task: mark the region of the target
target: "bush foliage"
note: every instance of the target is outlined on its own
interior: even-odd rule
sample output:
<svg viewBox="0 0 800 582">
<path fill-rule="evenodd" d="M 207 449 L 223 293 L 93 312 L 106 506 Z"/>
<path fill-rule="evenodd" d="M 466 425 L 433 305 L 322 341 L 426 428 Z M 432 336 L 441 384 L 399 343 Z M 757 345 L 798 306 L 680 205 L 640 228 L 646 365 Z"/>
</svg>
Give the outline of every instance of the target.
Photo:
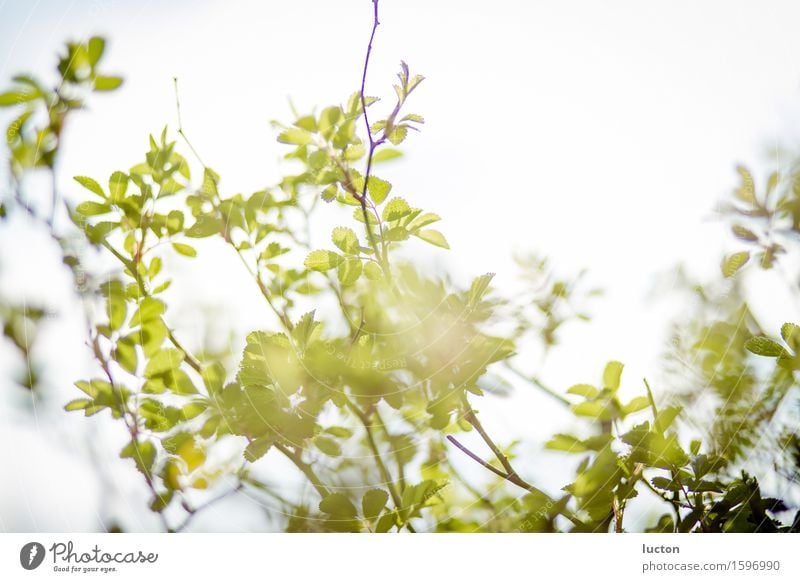
<svg viewBox="0 0 800 582">
<path fill-rule="evenodd" d="M 196 155 L 182 128 L 151 135 L 144 158 L 106 177 L 75 176 L 76 205 L 53 190 L 48 200 L 25 190 L 24 178 L 34 172 L 54 173 L 65 123 L 96 93 L 116 90 L 123 78 L 103 72 L 103 38 L 67 44 L 54 88 L 32 76 L 18 75 L 0 103 L 15 113 L 7 131 L 11 181 L 0 208 L 4 222 L 17 213 L 28 214 L 50 234 L 86 306 L 88 345 L 97 363 L 96 375 L 76 381 L 75 398 L 64 405 L 70 413 L 110 415 L 129 438 L 119 454 L 138 470 L 151 495 L 149 510 L 159 515 L 165 531 L 182 531 L 206 508 L 224 498 L 243 493 L 265 500 L 285 531 L 423 531 L 623 532 L 630 500 L 648 496 L 653 518 L 644 530 L 662 532 L 772 532 L 800 530 L 800 515 L 793 506 L 800 456 L 796 419 L 795 372 L 800 366 L 800 327 L 788 322 L 779 330 L 761 330 L 741 292 L 741 269 L 778 269 L 800 235 L 800 173 L 773 174 L 762 191 L 745 168 L 726 217 L 743 248 L 723 259 L 720 276 L 702 285 L 687 281 L 695 311 L 677 324 L 670 361 L 676 389 L 658 400 L 645 381 L 634 399 L 620 398 L 624 364 L 612 360 L 593 382 L 554 390 L 519 372 L 514 363 L 521 345 L 553 346 L 564 323 L 588 319 L 583 307 L 594 293 L 577 278 L 558 278 L 547 260 L 533 256 L 520 259 L 526 289 L 513 298 L 492 287 L 492 274 L 478 274 L 465 289 L 407 259 L 417 249 L 449 249 L 439 215 L 409 194 L 400 197 L 379 173 L 423 127 L 424 117 L 408 109 L 424 80 L 402 62 L 388 104 L 365 93 L 370 51 L 363 64 L 364 84 L 346 100 L 277 125 L 277 142 L 298 170 L 275 185 L 246 194 L 228 192 L 222 178 Z M 241 355 L 207 351 L 171 326 L 164 258 L 191 260 L 198 254 L 196 239 L 213 239 L 246 269 L 274 317 L 272 327 L 251 330 Z M 547 493 L 536 485 L 536 470 L 517 471 L 514 447 L 498 444 L 481 423 L 480 402 L 507 390 L 507 374 L 517 375 L 556 399 L 580 422 L 580 434 L 556 433 L 544 446 L 576 460 L 574 476 L 560 491 Z M 0 312 L 5 336 L 28 358 L 31 334 L 44 311 L 4 301 Z M 299 494 L 260 479 L 254 466 L 273 462 L 283 456 L 311 488 Z M 330 243 L 318 248 L 308 243 L 312 216 L 342 211 L 351 217 L 330 232 Z M 493 481 L 486 487 L 473 484 L 457 470 L 459 457 L 478 464 Z M 240 452 L 236 462 L 218 462 L 213 449 L 234 444 Z M 481 450 L 466 447 L 463 432 L 480 438 Z M 69 226 L 55 226 L 58 216 L 69 215 Z M 23 384 L 37 390 L 35 373 Z"/>
</svg>

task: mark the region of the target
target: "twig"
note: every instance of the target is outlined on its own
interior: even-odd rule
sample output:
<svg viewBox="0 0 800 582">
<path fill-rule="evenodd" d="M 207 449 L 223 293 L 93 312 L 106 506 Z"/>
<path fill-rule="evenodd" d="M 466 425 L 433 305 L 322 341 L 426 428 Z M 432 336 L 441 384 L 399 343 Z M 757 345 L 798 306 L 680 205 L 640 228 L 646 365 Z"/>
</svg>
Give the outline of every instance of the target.
<svg viewBox="0 0 800 582">
<path fill-rule="evenodd" d="M 506 361 L 505 367 L 517 377 L 531 384 L 559 402 L 561 404 L 568 407 L 572 405 L 572 402 L 551 388 L 542 383 L 538 377 L 534 376 L 529 376 L 523 373 L 510 363 Z"/>
<path fill-rule="evenodd" d="M 321 497 L 324 498 L 329 495 L 329 491 L 316 474 L 310 465 L 302 460 L 299 452 L 291 449 L 285 445 L 276 442 L 274 446 L 290 460 L 306 477 Z"/>
<path fill-rule="evenodd" d="M 376 141 L 373 137 L 367 110 L 365 87 L 372 47 L 376 31 L 379 24 L 378 8 L 379 0 L 373 0 L 373 24 L 366 52 L 362 74 L 360 97 L 369 146 L 367 154 L 367 161 L 362 190 L 361 194 L 354 193 L 354 197 L 360 204 L 367 234 L 377 258 L 381 259 L 381 265 L 387 280 L 391 280 L 391 275 L 388 266 L 385 261 L 385 253 L 381 255 L 369 222 L 367 207 L 368 184 L 370 179 L 374 153 L 377 147 L 383 143 L 385 136 Z"/>
<path fill-rule="evenodd" d="M 173 530 L 175 533 L 183 531 L 200 511 L 204 510 L 241 490 L 245 484 L 240 482 L 236 487 L 225 492 L 213 498 L 194 508 L 186 505 L 183 506 L 187 510 L 188 515 L 180 525 Z"/>
</svg>

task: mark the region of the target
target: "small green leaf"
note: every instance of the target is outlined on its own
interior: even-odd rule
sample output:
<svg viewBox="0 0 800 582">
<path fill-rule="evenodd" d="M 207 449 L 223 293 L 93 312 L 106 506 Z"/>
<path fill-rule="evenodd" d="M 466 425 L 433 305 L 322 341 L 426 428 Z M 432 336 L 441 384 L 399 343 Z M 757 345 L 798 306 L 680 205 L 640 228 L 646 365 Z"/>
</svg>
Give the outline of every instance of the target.
<svg viewBox="0 0 800 582">
<path fill-rule="evenodd" d="M 105 40 L 101 37 L 94 36 L 90 38 L 87 45 L 89 61 L 92 66 L 96 65 L 99 61 L 105 49 Z"/>
<path fill-rule="evenodd" d="M 316 250 L 309 253 L 304 262 L 305 267 L 311 270 L 324 272 L 336 267 L 341 263 L 342 257 L 338 254 L 332 251 L 324 250 Z"/>
<path fill-rule="evenodd" d="M 761 336 L 757 336 L 746 341 L 745 346 L 746 349 L 754 354 L 766 357 L 787 357 L 790 355 L 784 347 L 769 338 Z"/>
<path fill-rule="evenodd" d="M 263 457 L 273 445 L 274 441 L 271 437 L 264 436 L 256 439 L 250 442 L 245 449 L 244 454 L 245 459 L 249 462 L 252 463 Z"/>
<path fill-rule="evenodd" d="M 110 206 L 106 204 L 90 201 L 83 201 L 75 208 L 76 212 L 84 216 L 93 216 L 106 214 L 110 212 L 111 210 Z"/>
<path fill-rule="evenodd" d="M 382 216 L 383 220 L 388 221 L 395 221 L 411 214 L 412 209 L 403 198 L 392 198 L 383 209 Z"/>
<path fill-rule="evenodd" d="M 369 279 L 374 281 L 383 278 L 383 272 L 379 265 L 373 262 L 367 262 L 363 269 L 365 276 Z"/>
<path fill-rule="evenodd" d="M 186 230 L 186 236 L 192 238 L 203 238 L 220 233 L 223 225 L 222 220 L 216 217 L 202 214 L 190 228 Z"/>
<path fill-rule="evenodd" d="M 180 350 L 172 348 L 161 350 L 154 354 L 148 363 L 145 370 L 145 376 L 150 378 L 178 368 L 184 360 L 185 354 Z"/>
<path fill-rule="evenodd" d="M 385 507 L 389 497 L 388 493 L 381 489 L 369 489 L 364 495 L 362 499 L 362 509 L 364 517 L 370 520 L 374 520 L 382 511 Z"/>
<path fill-rule="evenodd" d="M 166 306 L 162 301 L 149 297 L 145 297 L 141 301 L 131 320 L 130 325 L 132 327 L 136 327 L 144 322 L 148 322 L 157 319 L 165 312 Z"/>
<path fill-rule="evenodd" d="M 123 82 L 123 78 L 116 76 L 102 76 L 98 75 L 95 79 L 94 88 L 97 91 L 111 91 L 117 89 Z"/>
<path fill-rule="evenodd" d="M 431 213 L 425 213 L 419 216 L 412 221 L 409 226 L 409 230 L 416 231 L 426 226 L 432 224 L 441 220 L 441 218 L 438 214 L 430 212 Z"/>
<path fill-rule="evenodd" d="M 725 278 L 730 278 L 747 263 L 750 257 L 750 253 L 746 251 L 742 251 L 730 255 L 723 260 L 721 267 L 722 273 Z"/>
<path fill-rule="evenodd" d="M 579 453 L 584 452 L 588 449 L 580 440 L 573 436 L 568 434 L 556 434 L 544 445 L 547 449 L 573 453 Z"/>
<path fill-rule="evenodd" d="M 639 411 L 649 407 L 650 403 L 648 397 L 644 396 L 639 396 L 634 398 L 629 402 L 623 406 L 622 410 L 624 414 L 631 414 Z"/>
<path fill-rule="evenodd" d="M 64 407 L 64 411 L 71 411 L 82 410 L 93 404 L 93 401 L 89 399 L 76 399 L 67 403 Z"/>
<path fill-rule="evenodd" d="M 605 367 L 603 375 L 603 379 L 604 387 L 612 391 L 616 391 L 620 385 L 620 379 L 624 366 L 621 362 L 615 361 L 611 361 Z"/>
<path fill-rule="evenodd" d="M 387 136 L 388 140 L 394 145 L 398 145 L 406 139 L 408 131 L 406 126 L 402 125 L 399 125 L 392 128 L 391 132 Z"/>
<path fill-rule="evenodd" d="M 344 227 L 335 227 L 332 233 L 332 241 L 339 249 L 348 254 L 358 254 L 360 245 L 356 234 L 352 229 Z"/>
<path fill-rule="evenodd" d="M 317 436 L 314 440 L 314 444 L 320 451 L 329 456 L 334 457 L 339 457 L 342 453 L 340 445 L 333 439 L 322 436 Z"/>
<path fill-rule="evenodd" d="M 339 264 L 337 271 L 337 275 L 340 282 L 343 286 L 348 286 L 354 284 L 359 278 L 362 272 L 362 263 L 360 259 L 346 259 Z"/>
<path fill-rule="evenodd" d="M 749 242 L 754 242 L 758 240 L 758 236 L 750 230 L 743 226 L 738 224 L 732 225 L 732 231 L 734 235 L 741 240 Z"/>
<path fill-rule="evenodd" d="M 793 351 L 798 352 L 798 347 L 800 347 L 800 326 L 792 323 L 784 323 L 781 329 L 781 335 L 785 342 L 790 346 Z"/>
<path fill-rule="evenodd" d="M 367 190 L 370 197 L 377 205 L 381 204 L 386 198 L 391 190 L 392 187 L 390 183 L 375 176 L 370 176 L 367 185 Z"/>
<path fill-rule="evenodd" d="M 426 230 L 421 230 L 413 234 L 426 242 L 445 249 L 450 248 L 445 237 L 441 232 L 431 229 Z"/>
<path fill-rule="evenodd" d="M 116 171 L 109 177 L 109 191 L 110 197 L 113 202 L 120 202 L 124 197 L 128 188 L 129 177 L 122 172 Z"/>
<path fill-rule="evenodd" d="M 277 138 L 278 142 L 293 145 L 307 145 L 313 142 L 313 137 L 311 133 L 300 128 L 289 128 L 281 133 Z"/>
<path fill-rule="evenodd" d="M 373 159 L 373 163 L 378 163 L 396 159 L 403 156 L 403 153 L 399 150 L 392 148 L 381 148 L 374 154 Z"/>
<path fill-rule="evenodd" d="M 357 515 L 357 509 L 347 497 L 341 493 L 333 493 L 323 498 L 319 504 L 319 509 L 324 512 L 338 517 L 349 518 L 355 518 Z"/>
<path fill-rule="evenodd" d="M 101 186 L 96 181 L 89 177 L 83 176 L 75 176 L 74 179 L 76 181 L 84 187 L 104 199 L 107 198 Z"/>
<path fill-rule="evenodd" d="M 37 93 L 17 91 L 11 91 L 13 92 L 0 93 L 0 107 L 10 107 L 30 101 L 38 97 Z"/>
<path fill-rule="evenodd" d="M 593 386 L 586 384 L 577 384 L 570 387 L 567 391 L 568 394 L 573 394 L 583 396 L 588 399 L 594 398 L 598 396 L 600 392 L 598 389 Z"/>
<path fill-rule="evenodd" d="M 194 257 L 198 254 L 195 248 L 187 244 L 172 242 L 172 248 L 179 253 L 188 257 Z"/>
</svg>

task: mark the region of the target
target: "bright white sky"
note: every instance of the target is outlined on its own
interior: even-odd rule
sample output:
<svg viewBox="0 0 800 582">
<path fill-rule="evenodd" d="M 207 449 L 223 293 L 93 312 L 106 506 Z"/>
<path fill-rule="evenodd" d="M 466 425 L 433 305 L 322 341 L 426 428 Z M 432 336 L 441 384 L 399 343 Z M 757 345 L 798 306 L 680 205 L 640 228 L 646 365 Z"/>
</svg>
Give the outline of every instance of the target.
<svg viewBox="0 0 800 582">
<path fill-rule="evenodd" d="M 796 2 L 653 2 L 531 1 L 509 2 L 384 0 L 367 91 L 391 97 L 391 83 L 401 58 L 428 78 L 409 103 L 428 123 L 407 142 L 408 157 L 381 172 L 411 204 L 438 212 L 453 251 L 430 254 L 460 279 L 495 270 L 498 287 L 508 286 L 515 276 L 510 259 L 514 251 L 535 250 L 549 254 L 568 273 L 586 266 L 607 295 L 595 305 L 595 323 L 571 328 L 542 373 L 550 384 L 563 388 L 576 381 L 594 381 L 609 358 L 627 362 L 626 381 L 635 391 L 642 376 L 657 378 L 656 363 L 664 341 L 664 326 L 676 305 L 645 302 L 654 280 L 682 259 L 699 274 L 718 268 L 721 252 L 731 244 L 713 216 L 713 208 L 735 183 L 734 165 L 739 160 L 756 166 L 761 176 L 785 163 L 763 155 L 769 146 L 796 145 L 800 117 L 799 35 L 800 7 Z M 51 72 L 62 40 L 100 33 L 110 38 L 105 67 L 126 77 L 122 91 L 94 99 L 89 113 L 72 120 L 59 177 L 64 192 L 77 192 L 69 177 L 84 173 L 102 180 L 114 169 L 129 167 L 143 155 L 147 134 L 176 121 L 172 77 L 179 77 L 184 125 L 204 159 L 223 176 L 224 191 L 252 191 L 279 179 L 281 153 L 268 120 L 289 118 L 289 96 L 300 110 L 344 100 L 357 86 L 372 14 L 368 0 L 277 2 L 60 0 L 0 1 L 0 80 L 20 71 Z M 91 528 L 98 487 L 84 458 L 70 453 L 84 437 L 81 418 L 66 420 L 56 409 L 68 396 L 70 382 L 92 370 L 80 342 L 80 319 L 70 316 L 52 323 L 42 348 L 55 401 L 37 409 L 37 429 L 21 411 L 30 407 L 11 386 L 0 391 L 0 436 L 5 444 L 0 452 L 0 530 Z M 181 267 L 182 291 L 192 291 L 179 313 L 186 336 L 202 331 L 192 327 L 192 307 L 211 304 L 242 333 L 267 321 L 255 297 L 228 295 L 249 285 L 235 264 L 218 261 L 210 278 L 207 262 Z M 53 256 L 44 251 L 44 239 L 16 229 L 0 233 L 1 290 L 70 309 L 67 298 L 52 296 Z M 539 456 L 542 435 L 569 419 L 543 420 L 550 403 L 522 387 L 513 398 L 484 404 L 488 422 L 502 439 L 528 437 L 520 451 Z M 45 470 L 50 462 L 63 480 L 62 498 L 54 495 Z M 26 240 L 34 246 L 29 260 L 16 253 Z M 564 483 L 541 475 L 541 482 L 555 489 Z M 113 457 L 100 443 L 103 458 Z"/>
</svg>

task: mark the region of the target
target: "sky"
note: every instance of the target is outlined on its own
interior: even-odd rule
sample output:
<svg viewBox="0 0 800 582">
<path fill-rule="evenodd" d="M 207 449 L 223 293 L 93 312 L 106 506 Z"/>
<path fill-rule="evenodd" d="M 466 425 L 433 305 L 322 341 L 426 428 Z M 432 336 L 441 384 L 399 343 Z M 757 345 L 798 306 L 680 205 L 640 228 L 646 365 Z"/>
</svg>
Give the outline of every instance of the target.
<svg viewBox="0 0 800 582">
<path fill-rule="evenodd" d="M 514 286 L 513 253 L 535 251 L 549 255 L 565 275 L 587 267 L 591 283 L 605 289 L 605 296 L 593 304 L 594 323 L 566 329 L 561 348 L 548 358 L 540 375 L 556 388 L 598 379 L 606 360 L 626 362 L 625 383 L 635 392 L 642 377 L 656 378 L 669 320 L 682 310 L 679 302 L 651 300 L 653 290 L 669 291 L 679 260 L 693 273 L 706 277 L 718 269 L 721 254 L 733 246 L 714 210 L 736 183 L 735 164 L 751 165 L 760 181 L 789 161 L 767 153 L 780 145 L 795 149 L 800 127 L 800 37 L 796 33 L 800 7 L 796 2 L 599 2 L 570 0 L 511 2 L 383 0 L 366 92 L 391 98 L 391 84 L 401 59 L 427 78 L 408 105 L 427 119 L 422 132 L 406 141 L 407 157 L 381 172 L 411 204 L 440 214 L 451 252 L 420 249 L 420 259 L 462 281 L 491 270 L 500 289 Z M 241 1 L 0 0 L 0 81 L 20 71 L 50 73 L 63 40 L 101 34 L 109 38 L 105 68 L 126 77 L 121 91 L 97 98 L 68 128 L 58 181 L 67 196 L 79 194 L 70 176 L 81 174 L 104 180 L 113 170 L 134 165 L 145 152 L 148 133 L 177 127 L 173 78 L 179 78 L 183 125 L 205 162 L 221 174 L 224 192 L 253 191 L 277 181 L 285 168 L 270 119 L 291 119 L 290 100 L 300 112 L 344 101 L 358 86 L 371 17 L 369 0 Z M 93 528 L 104 503 L 111 503 L 135 522 L 135 504 L 119 509 L 126 496 L 103 501 L 104 486 L 91 474 L 91 457 L 73 452 L 92 441 L 102 462 L 116 468 L 113 449 L 96 439 L 105 432 L 101 421 L 87 434 L 82 419 L 67 418 L 57 410 L 71 395 L 71 380 L 92 373 L 72 299 L 52 293 L 53 279 L 69 286 L 43 236 L 21 225 L 0 232 L 0 292 L 50 304 L 62 315 L 48 322 L 42 341 L 51 400 L 34 405 L 10 385 L 0 392 L 0 438 L 15 445 L 0 449 L 0 464 L 20 469 L 0 472 L 0 530 L 65 530 Z M 204 332 L 195 313 L 202 307 L 211 307 L 241 335 L 268 319 L 253 290 L 230 302 L 230 291 L 247 287 L 246 276 L 224 257 L 209 248 L 207 262 L 177 263 L 178 330 L 189 336 Z M 569 419 L 550 414 L 546 397 L 520 386 L 511 397 L 482 405 L 499 440 L 523 437 L 522 452 L 541 456 L 542 437 Z M 753 301 L 777 327 L 784 315 L 765 294 Z M 110 476 L 123 491 L 141 494 L 119 471 Z M 64 485 L 54 495 L 46 466 L 52 466 Z M 11 251 L 27 244 L 25 261 Z M 561 485 L 555 475 L 543 483 L 555 488 Z M 330 229 L 320 228 L 322 242 Z"/>
</svg>

